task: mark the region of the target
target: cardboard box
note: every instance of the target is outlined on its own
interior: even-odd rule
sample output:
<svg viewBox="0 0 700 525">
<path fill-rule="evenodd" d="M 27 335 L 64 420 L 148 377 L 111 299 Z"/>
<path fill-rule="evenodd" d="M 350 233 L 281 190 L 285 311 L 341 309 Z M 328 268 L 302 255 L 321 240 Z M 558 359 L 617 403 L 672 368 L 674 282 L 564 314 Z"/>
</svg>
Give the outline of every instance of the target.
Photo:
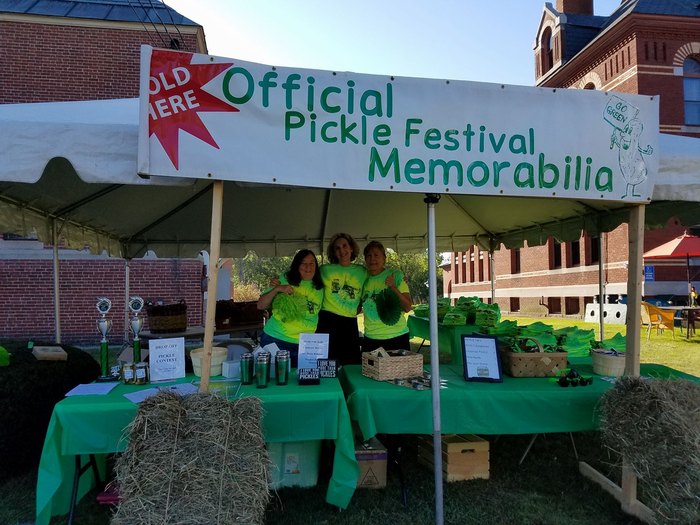
<svg viewBox="0 0 700 525">
<path fill-rule="evenodd" d="M 320 458 L 321 440 L 282 443 L 266 443 L 270 460 L 272 464 L 270 475 L 269 487 L 274 490 L 283 487 L 289 487 L 293 486 L 306 487 L 316 486 L 318 478 Z"/>
<path fill-rule="evenodd" d="M 66 351 L 59 346 L 34 346 L 32 352 L 37 360 L 60 360 L 64 361 L 67 360 L 67 355 Z"/>
<path fill-rule="evenodd" d="M 489 441 L 475 435 L 452 435 L 442 435 L 442 463 L 443 479 L 448 482 L 475 479 L 489 479 Z M 421 464 L 433 468 L 433 445 L 431 436 L 421 436 L 417 444 L 418 460 Z"/>
<path fill-rule="evenodd" d="M 355 455 L 360 467 L 360 474 L 358 479 L 357 488 L 382 488 L 386 487 L 386 480 L 387 462 L 388 454 L 386 449 L 379 440 L 374 437 L 366 441 L 360 441 L 356 440 L 355 449 Z"/>
</svg>

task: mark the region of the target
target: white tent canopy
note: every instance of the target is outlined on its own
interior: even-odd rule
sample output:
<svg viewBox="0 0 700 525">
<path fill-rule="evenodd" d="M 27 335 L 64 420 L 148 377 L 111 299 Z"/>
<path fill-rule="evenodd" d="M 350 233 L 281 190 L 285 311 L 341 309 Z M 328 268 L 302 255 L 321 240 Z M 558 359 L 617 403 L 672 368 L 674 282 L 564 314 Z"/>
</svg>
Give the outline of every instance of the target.
<svg viewBox="0 0 700 525">
<path fill-rule="evenodd" d="M 57 219 L 67 245 L 80 248 L 85 246 L 131 257 L 152 249 L 160 256 L 193 256 L 209 245 L 209 223 L 211 215 L 211 181 L 154 177 L 148 181 L 136 175 L 136 153 L 138 136 L 138 99 L 3 105 L 0 109 L 0 231 L 26 235 L 35 230 L 41 239 L 51 239 L 52 220 Z M 348 231 L 361 240 L 374 238 L 399 251 L 425 250 L 427 246 L 423 194 L 410 193 L 275 186 L 249 183 L 225 182 L 221 256 L 240 256 L 253 249 L 261 256 L 290 254 L 304 246 L 320 252 L 335 231 Z M 460 251 L 473 244 L 497 248 L 501 241 L 511 246 L 543 244 L 552 235 L 561 240 L 577 239 L 583 229 L 591 234 L 612 229 L 627 220 L 627 206 L 619 202 L 445 194 L 436 208 L 436 242 L 438 251 Z M 685 208 L 668 201 L 700 201 L 697 139 L 662 134 L 660 141 L 660 171 L 655 185 L 652 205 L 647 207 L 647 224 L 662 225 L 669 216 L 678 214 L 692 223 L 700 221 L 696 207 Z"/>
</svg>

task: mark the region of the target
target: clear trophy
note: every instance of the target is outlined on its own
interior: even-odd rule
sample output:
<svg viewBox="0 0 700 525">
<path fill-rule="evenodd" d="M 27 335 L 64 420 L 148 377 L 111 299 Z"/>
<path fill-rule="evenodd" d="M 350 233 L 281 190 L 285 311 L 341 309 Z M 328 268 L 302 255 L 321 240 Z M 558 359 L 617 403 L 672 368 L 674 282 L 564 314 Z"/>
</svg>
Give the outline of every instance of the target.
<svg viewBox="0 0 700 525">
<path fill-rule="evenodd" d="M 141 362 L 141 349 L 139 335 L 143 327 L 144 322 L 143 318 L 139 317 L 139 312 L 144 308 L 144 300 L 138 296 L 134 296 L 129 298 L 129 308 L 133 314 L 133 316 L 130 321 L 130 325 L 134 336 L 132 344 L 133 350 L 133 360 L 134 364 Z"/>
<path fill-rule="evenodd" d="M 100 356 L 101 376 L 97 378 L 97 381 L 113 381 L 117 379 L 110 372 L 107 335 L 112 326 L 112 320 L 105 318 L 111 307 L 111 302 L 107 297 L 102 297 L 97 300 L 96 308 L 101 315 L 96 322 L 98 331 L 102 336 L 100 343 Z"/>
</svg>

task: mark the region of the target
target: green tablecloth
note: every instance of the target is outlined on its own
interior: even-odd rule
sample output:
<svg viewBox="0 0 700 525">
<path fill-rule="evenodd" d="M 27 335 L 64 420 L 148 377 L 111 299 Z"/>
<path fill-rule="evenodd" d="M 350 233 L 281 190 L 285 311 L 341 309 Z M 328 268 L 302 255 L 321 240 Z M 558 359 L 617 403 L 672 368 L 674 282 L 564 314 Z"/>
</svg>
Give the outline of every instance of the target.
<svg viewBox="0 0 700 525">
<path fill-rule="evenodd" d="M 48 524 L 52 515 L 66 514 L 69 508 L 75 461 L 75 455 L 100 454 L 123 451 L 126 447 L 123 431 L 136 415 L 137 405 L 125 398 L 122 394 L 154 386 L 150 385 L 137 386 L 120 384 L 107 396 L 77 396 L 65 398 L 55 406 L 46 435 L 38 472 L 36 507 L 36 525 Z M 267 442 L 287 442 L 329 439 L 335 440 L 335 452 L 333 470 L 326 497 L 327 502 L 345 509 L 352 498 L 359 474 L 359 468 L 355 457 L 353 435 L 343 393 L 337 379 L 323 379 L 320 385 L 298 387 L 295 370 L 289 385 L 283 386 L 271 385 L 265 389 L 257 389 L 252 385 L 241 386 L 239 396 L 256 396 L 262 398 L 265 415 L 263 423 L 265 438 Z M 92 475 L 86 473 L 81 480 L 81 496 L 91 487 Z M 192 381 L 192 375 L 178 382 Z M 211 382 L 212 390 L 218 383 Z"/>
<path fill-rule="evenodd" d="M 445 382 L 440 395 L 442 432 L 446 434 L 466 433 L 485 434 L 521 434 L 594 430 L 598 425 L 597 403 L 603 393 L 612 387 L 612 383 L 593 374 L 589 358 L 575 359 L 573 366 L 582 374 L 594 377 L 593 385 L 562 388 L 550 378 L 514 378 L 504 375 L 502 383 L 467 382 L 463 378 L 461 366 L 441 365 L 440 373 Z M 401 434 L 433 434 L 431 390 L 419 391 L 385 382 L 381 382 L 362 376 L 360 365 L 342 367 L 340 377 L 346 396 L 351 419 L 357 421 L 366 440 L 378 433 Z M 688 379 L 698 379 L 661 365 L 642 365 L 641 374 L 656 377 L 680 377 Z"/>
</svg>

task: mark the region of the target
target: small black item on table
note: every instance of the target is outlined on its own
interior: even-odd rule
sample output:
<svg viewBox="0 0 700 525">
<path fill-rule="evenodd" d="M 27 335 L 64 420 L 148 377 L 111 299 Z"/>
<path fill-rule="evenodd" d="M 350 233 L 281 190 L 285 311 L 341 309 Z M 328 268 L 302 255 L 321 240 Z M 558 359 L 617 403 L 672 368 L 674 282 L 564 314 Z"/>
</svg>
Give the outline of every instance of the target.
<svg viewBox="0 0 700 525">
<path fill-rule="evenodd" d="M 298 385 L 320 385 L 320 374 L 318 368 L 298 368 Z"/>
</svg>

